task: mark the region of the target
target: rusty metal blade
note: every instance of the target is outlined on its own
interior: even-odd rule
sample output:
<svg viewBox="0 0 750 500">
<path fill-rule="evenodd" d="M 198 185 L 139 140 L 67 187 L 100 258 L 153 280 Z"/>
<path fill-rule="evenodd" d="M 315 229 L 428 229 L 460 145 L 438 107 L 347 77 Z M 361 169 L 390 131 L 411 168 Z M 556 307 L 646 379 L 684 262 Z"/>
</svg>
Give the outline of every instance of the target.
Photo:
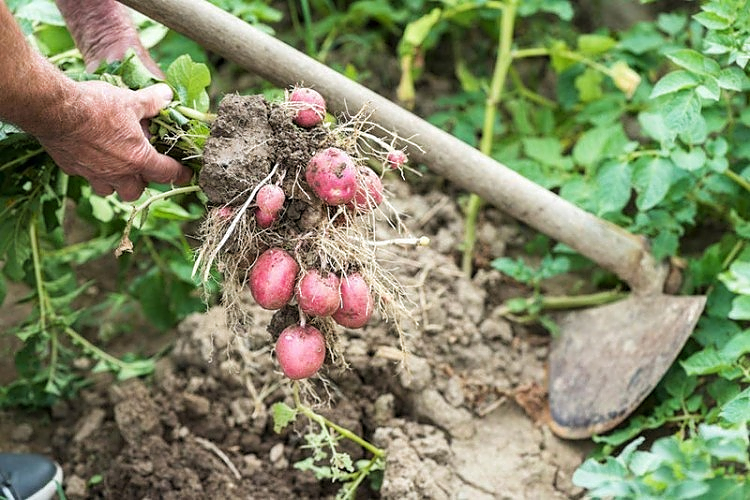
<svg viewBox="0 0 750 500">
<path fill-rule="evenodd" d="M 696 325 L 706 301 L 705 296 L 686 296 L 650 295 L 646 296 L 632 296 L 616 303 L 565 314 L 558 318 L 562 334 L 553 342 L 549 360 L 549 400 L 552 431 L 563 438 L 580 439 L 610 430 L 615 427 L 640 405 L 661 379 L 678 355 Z"/>
</svg>

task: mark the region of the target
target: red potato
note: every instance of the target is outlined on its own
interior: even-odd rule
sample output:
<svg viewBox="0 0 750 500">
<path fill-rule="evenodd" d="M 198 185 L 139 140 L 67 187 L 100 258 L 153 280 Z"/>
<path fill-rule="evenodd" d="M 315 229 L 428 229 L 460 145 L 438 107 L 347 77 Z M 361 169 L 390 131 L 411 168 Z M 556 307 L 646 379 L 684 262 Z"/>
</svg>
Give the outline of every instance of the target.
<svg viewBox="0 0 750 500">
<path fill-rule="evenodd" d="M 354 197 L 357 187 L 357 171 L 354 163 L 347 153 L 338 148 L 330 147 L 319 152 L 313 156 L 306 167 L 305 176 L 307 182 L 319 198 L 329 205 L 335 206 L 349 203 Z"/>
<path fill-rule="evenodd" d="M 288 95 L 288 102 L 297 103 L 294 109 L 298 110 L 293 118 L 293 122 L 301 127 L 310 128 L 322 122 L 326 114 L 326 104 L 324 98 L 316 91 L 312 89 L 303 87 L 297 87 Z"/>
<path fill-rule="evenodd" d="M 258 304 L 265 309 L 274 310 L 280 308 L 289 302 L 293 296 L 296 277 L 299 270 L 299 266 L 292 256 L 280 248 L 271 248 L 263 253 L 257 260 L 250 271 L 249 284 L 251 293 Z"/>
<path fill-rule="evenodd" d="M 354 209 L 359 213 L 366 213 L 371 211 L 381 204 L 383 200 L 383 186 L 380 178 L 372 169 L 365 167 L 359 168 L 358 186 L 353 199 L 348 206 Z"/>
<path fill-rule="evenodd" d="M 408 160 L 408 158 L 405 152 L 401 150 L 393 150 L 388 153 L 387 158 L 387 165 L 392 169 L 397 169 L 402 167 Z"/>
<path fill-rule="evenodd" d="M 309 326 L 292 325 L 282 331 L 276 343 L 276 356 L 285 375 L 290 379 L 297 380 L 313 376 L 321 367 L 325 359 L 326 347 L 324 338 L 320 331 L 314 327 Z"/>
<path fill-rule="evenodd" d="M 369 320 L 372 314 L 374 307 L 374 301 L 369 286 L 360 273 L 352 273 L 341 279 L 340 289 L 341 299 L 341 304 L 339 308 L 332 316 L 337 323 L 348 328 L 359 328 L 365 325 Z"/>
<path fill-rule="evenodd" d="M 303 275 L 296 285 L 296 297 L 301 310 L 306 314 L 314 316 L 329 316 L 333 314 L 338 310 L 340 303 L 340 297 L 339 290 L 340 278 L 331 272 L 324 276 L 318 270 L 312 269 Z"/>
<path fill-rule="evenodd" d="M 219 218 L 223 220 L 228 220 L 232 218 L 234 214 L 234 208 L 230 206 L 225 205 L 216 209 L 216 212 Z"/>
<path fill-rule="evenodd" d="M 280 186 L 267 184 L 259 189 L 256 196 L 256 201 L 258 209 L 270 215 L 275 215 L 282 209 L 286 199 L 284 191 Z"/>
<path fill-rule="evenodd" d="M 255 214 L 256 222 L 260 227 L 265 229 L 270 227 L 278 218 L 278 214 L 273 214 L 265 212 L 259 209 L 256 209 Z"/>
</svg>

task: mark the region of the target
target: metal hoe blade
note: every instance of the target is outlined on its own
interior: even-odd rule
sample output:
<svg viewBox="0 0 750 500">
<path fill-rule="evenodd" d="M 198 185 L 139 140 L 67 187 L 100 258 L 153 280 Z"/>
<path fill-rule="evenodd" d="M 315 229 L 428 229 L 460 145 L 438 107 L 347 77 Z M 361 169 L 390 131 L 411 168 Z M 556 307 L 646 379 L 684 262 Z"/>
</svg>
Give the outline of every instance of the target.
<svg viewBox="0 0 750 500">
<path fill-rule="evenodd" d="M 625 419 L 647 397 L 674 361 L 697 323 L 706 301 L 704 296 L 675 297 L 664 295 L 649 296 L 632 296 L 616 303 L 563 315 L 559 322 L 562 331 L 560 337 L 554 341 L 549 360 L 549 400 L 552 419 L 552 430 L 561 437 L 573 439 L 586 438 L 612 429 Z"/>
</svg>

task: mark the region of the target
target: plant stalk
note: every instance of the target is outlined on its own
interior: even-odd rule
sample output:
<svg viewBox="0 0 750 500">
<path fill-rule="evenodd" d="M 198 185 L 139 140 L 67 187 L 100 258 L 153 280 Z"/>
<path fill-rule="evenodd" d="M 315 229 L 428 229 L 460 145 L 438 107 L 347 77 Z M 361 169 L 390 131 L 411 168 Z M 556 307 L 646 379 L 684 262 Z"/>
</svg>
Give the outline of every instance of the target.
<svg viewBox="0 0 750 500">
<path fill-rule="evenodd" d="M 516 14 L 517 0 L 508 0 L 501 12 L 498 51 L 491 83 L 486 102 L 481 141 L 479 150 L 490 157 L 494 135 L 494 125 L 498 107 L 502 98 L 502 93 L 512 59 L 512 44 L 514 36 L 514 26 Z M 476 241 L 476 229 L 478 217 L 483 201 L 479 195 L 472 193 L 467 204 L 466 213 L 463 255 L 462 260 L 462 270 L 468 276 L 472 274 L 474 252 Z"/>
<path fill-rule="evenodd" d="M 385 451 L 375 446 L 357 435 L 351 431 L 336 424 L 316 412 L 311 408 L 303 404 L 299 396 L 299 385 L 296 381 L 293 386 L 293 396 L 296 408 L 299 411 L 311 420 L 315 422 L 322 427 L 326 427 L 335 431 L 343 437 L 352 441 L 368 451 L 376 457 L 381 458 L 385 457 Z"/>
</svg>

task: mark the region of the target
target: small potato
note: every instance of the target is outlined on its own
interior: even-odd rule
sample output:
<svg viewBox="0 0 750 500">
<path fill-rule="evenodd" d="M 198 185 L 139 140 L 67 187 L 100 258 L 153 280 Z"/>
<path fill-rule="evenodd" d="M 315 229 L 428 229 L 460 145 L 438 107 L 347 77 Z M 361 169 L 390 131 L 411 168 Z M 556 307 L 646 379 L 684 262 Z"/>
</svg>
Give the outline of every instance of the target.
<svg viewBox="0 0 750 500">
<path fill-rule="evenodd" d="M 310 128 L 322 122 L 326 114 L 326 104 L 324 98 L 316 91 L 312 89 L 303 87 L 296 87 L 288 96 L 288 102 L 295 103 L 296 112 L 293 118 L 293 122 L 301 127 Z"/>
<path fill-rule="evenodd" d="M 268 228 L 277 220 L 278 216 L 277 214 L 271 214 L 256 208 L 255 215 L 256 221 L 259 227 L 264 229 Z"/>
<path fill-rule="evenodd" d="M 365 167 L 361 167 L 358 171 L 358 186 L 353 199 L 347 206 L 353 209 L 358 213 L 363 214 L 371 211 L 381 204 L 383 200 L 383 193 L 384 189 L 381 179 L 372 169 Z"/>
<path fill-rule="evenodd" d="M 339 291 L 340 281 L 339 277 L 332 273 L 329 273 L 324 276 L 317 269 L 312 269 L 305 273 L 298 282 L 296 288 L 296 297 L 301 310 L 306 314 L 314 316 L 329 316 L 333 314 L 338 310 L 340 302 L 340 295 Z"/>
<path fill-rule="evenodd" d="M 360 328 L 368 322 L 372 314 L 374 307 L 374 300 L 371 293 L 369 285 L 359 273 L 351 273 L 341 279 L 340 289 L 341 297 L 341 304 L 339 308 L 332 316 L 337 323 L 348 328 Z"/>
<path fill-rule="evenodd" d="M 319 330 L 311 326 L 292 325 L 283 330 L 277 340 L 275 350 L 277 358 L 284 374 L 290 379 L 297 380 L 313 376 L 321 367 L 325 359 L 326 349 L 324 337 Z"/>
<path fill-rule="evenodd" d="M 408 158 L 405 152 L 401 150 L 393 150 L 388 153 L 386 161 L 387 166 L 392 169 L 396 169 L 400 168 L 407 162 Z"/>
<path fill-rule="evenodd" d="M 258 209 L 270 215 L 276 215 L 283 207 L 286 197 L 282 188 L 276 185 L 266 184 L 259 189 L 256 196 L 256 202 Z"/>
<path fill-rule="evenodd" d="M 265 309 L 274 310 L 280 308 L 289 302 L 293 296 L 296 277 L 299 270 L 299 266 L 292 256 L 281 248 L 271 248 L 263 253 L 257 260 L 250 271 L 249 280 L 250 291 L 257 303 Z"/>
</svg>

